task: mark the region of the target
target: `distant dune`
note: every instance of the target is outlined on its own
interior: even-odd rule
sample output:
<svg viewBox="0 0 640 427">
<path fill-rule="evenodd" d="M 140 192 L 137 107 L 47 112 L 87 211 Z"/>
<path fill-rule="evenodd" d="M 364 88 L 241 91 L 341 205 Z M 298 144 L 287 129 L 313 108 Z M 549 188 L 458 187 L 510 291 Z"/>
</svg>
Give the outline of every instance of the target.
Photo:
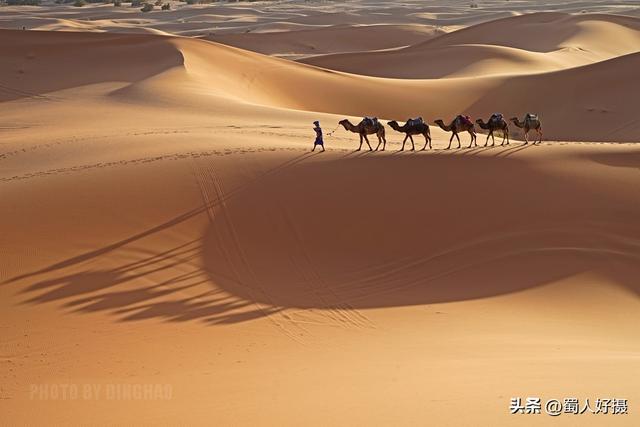
<svg viewBox="0 0 640 427">
<path fill-rule="evenodd" d="M 203 37 L 209 40 L 265 54 L 296 58 L 300 56 L 316 55 L 324 53 L 368 51 L 403 47 L 421 41 L 429 40 L 444 32 L 433 27 L 421 25 L 372 25 L 354 26 L 343 25 L 326 27 L 319 29 L 311 29 L 292 31 L 259 32 L 222 34 L 218 35 L 213 34 Z"/>
<path fill-rule="evenodd" d="M 636 18 L 606 15 L 571 15 L 559 13 L 543 13 L 506 18 L 478 25 L 445 34 L 428 41 L 390 52 L 370 52 L 326 55 L 302 59 L 304 63 L 347 72 L 381 77 L 427 79 L 446 77 L 473 77 L 495 74 L 529 74 L 564 69 L 604 60 L 631 53 L 637 52 L 640 44 L 640 20 Z"/>
</svg>

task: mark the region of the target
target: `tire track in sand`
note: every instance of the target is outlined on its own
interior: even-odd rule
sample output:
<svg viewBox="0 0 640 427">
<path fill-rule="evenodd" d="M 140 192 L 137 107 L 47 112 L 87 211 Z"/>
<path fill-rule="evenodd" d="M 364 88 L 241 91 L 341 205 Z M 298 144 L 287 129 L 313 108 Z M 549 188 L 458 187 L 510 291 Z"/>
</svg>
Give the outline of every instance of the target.
<svg viewBox="0 0 640 427">
<path fill-rule="evenodd" d="M 272 301 L 269 295 L 260 285 L 258 279 L 250 264 L 239 240 L 235 227 L 227 210 L 226 199 L 221 180 L 210 159 L 207 166 L 200 167 L 194 159 L 194 172 L 206 207 L 210 222 L 213 222 L 217 215 L 214 206 L 218 206 L 221 211 L 220 213 L 226 224 L 236 250 L 244 267 L 249 276 L 249 285 L 242 279 L 240 271 L 236 267 L 232 257 L 225 245 L 221 241 L 221 246 L 226 261 L 230 267 L 237 283 L 243 285 L 251 295 L 255 295 L 255 288 L 251 284 L 255 285 L 259 291 L 267 300 Z M 284 308 L 271 303 L 271 308 L 264 307 L 258 302 L 258 298 L 252 297 L 255 306 L 276 328 L 289 338 L 301 344 L 306 344 L 300 337 L 300 330 L 297 334 L 290 329 L 286 323 L 290 324 L 306 333 L 308 331 L 284 312 Z M 279 314 L 286 322 L 276 318 L 274 314 Z"/>
<path fill-rule="evenodd" d="M 283 209 L 282 211 L 283 217 L 288 228 L 293 233 L 298 250 L 297 252 L 301 255 L 304 265 L 300 267 L 298 263 L 293 263 L 303 275 L 307 271 L 311 277 L 307 282 L 311 284 L 313 294 L 319 299 L 321 303 L 329 312 L 333 314 L 332 318 L 347 326 L 375 328 L 375 324 L 363 314 L 348 303 L 338 302 L 342 300 L 335 292 L 332 286 L 325 281 L 317 272 L 297 229 L 287 212 Z M 323 292 L 327 292 L 336 303 L 331 303 L 323 296 Z"/>
</svg>

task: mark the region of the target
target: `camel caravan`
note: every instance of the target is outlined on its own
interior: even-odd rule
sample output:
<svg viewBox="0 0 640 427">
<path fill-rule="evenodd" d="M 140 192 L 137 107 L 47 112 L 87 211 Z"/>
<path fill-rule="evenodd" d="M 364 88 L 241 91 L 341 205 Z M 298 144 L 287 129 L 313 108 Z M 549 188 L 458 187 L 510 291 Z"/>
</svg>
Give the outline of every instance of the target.
<svg viewBox="0 0 640 427">
<path fill-rule="evenodd" d="M 462 148 L 459 133 L 467 132 L 471 138 L 468 148 L 477 147 L 476 123 L 481 129 L 488 131 L 484 147 L 488 147 L 489 137 L 492 141 L 491 146 L 495 146 L 495 133 L 502 134 L 501 146 L 509 145 L 509 124 L 501 113 L 493 113 L 486 123 L 483 119 L 477 119 L 475 124 L 469 116 L 457 115 L 448 125 L 441 119 L 433 121 L 443 130 L 452 134 L 446 149 L 450 149 L 452 141 L 456 137 L 458 148 Z M 347 119 L 341 120 L 338 125 L 348 131 L 359 134 L 359 148 L 355 151 L 360 151 L 364 142 L 368 147 L 370 151 L 377 151 L 382 146 L 381 151 L 385 151 L 386 145 L 385 126 L 375 117 L 364 117 L 356 126 Z M 411 151 L 416 150 L 413 136 L 422 135 L 426 141 L 422 149 L 432 148 L 432 141 L 429 124 L 420 117 L 406 120 L 405 125 L 400 125 L 397 121 L 393 120 L 387 123 L 392 129 L 405 135 L 400 151 L 404 151 L 407 138 L 411 143 Z M 521 122 L 516 116 L 509 120 L 517 127 L 524 130 L 524 144 L 528 144 L 530 130 L 536 131 L 536 138 L 532 144 L 538 144 L 542 142 L 542 129 L 539 117 L 531 113 L 527 113 Z M 378 143 L 374 150 L 369 142 L 368 135 L 377 135 Z M 319 123 L 314 130 L 318 133 Z"/>
</svg>

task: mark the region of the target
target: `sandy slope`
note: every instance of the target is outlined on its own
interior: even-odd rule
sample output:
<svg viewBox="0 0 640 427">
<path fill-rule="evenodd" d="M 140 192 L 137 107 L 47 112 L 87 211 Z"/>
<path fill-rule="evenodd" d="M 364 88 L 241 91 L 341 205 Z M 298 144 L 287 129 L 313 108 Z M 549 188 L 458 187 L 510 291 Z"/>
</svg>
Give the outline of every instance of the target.
<svg viewBox="0 0 640 427">
<path fill-rule="evenodd" d="M 371 425 L 509 425 L 534 419 L 507 415 L 511 396 L 628 398 L 631 406 L 629 416 L 580 416 L 580 425 L 637 425 L 638 311 L 640 240 L 638 185 L 640 124 L 635 119 L 638 57 L 624 42 L 610 48 L 602 36 L 629 40 L 634 22 L 608 16 L 571 18 L 554 17 L 575 23 L 573 35 L 549 33 L 547 50 L 555 50 L 574 38 L 591 49 L 595 59 L 545 72 L 488 72 L 482 77 L 400 80 L 331 71 L 197 39 L 151 35 L 0 31 L 0 191 L 2 195 L 0 261 L 0 414 L 13 424 L 96 423 L 256 425 Z M 450 116 L 460 111 L 487 115 L 497 109 L 513 115 L 533 108 L 542 113 L 546 135 L 566 141 L 524 146 L 515 139 L 510 146 L 444 151 L 448 135 L 435 128 L 433 152 L 397 153 L 401 136 L 388 128 L 388 152 L 355 154 L 356 136 L 340 130 L 327 139 L 328 153 L 310 154 L 311 120 L 320 119 L 327 133 L 345 115 L 377 114 L 386 118 Z M 110 400 L 105 391 L 109 384 L 169 384 L 168 400 Z M 103 391 L 86 399 L 47 399 L 31 388 L 39 384 L 101 385 Z M 576 418 L 538 416 L 536 424 L 575 425 Z M 532 50 L 525 36 L 506 49 Z M 453 33 L 413 47 L 445 42 Z"/>
<path fill-rule="evenodd" d="M 1 298 L 3 302 L 3 414 L 16 422 L 126 421 L 249 424 L 258 417 L 264 424 L 387 423 L 414 424 L 426 419 L 445 425 L 461 399 L 469 409 L 451 424 L 513 423 L 505 408 L 511 395 L 588 396 L 614 395 L 640 399 L 630 373 L 637 371 L 636 327 L 638 258 L 637 187 L 638 150 L 631 145 L 551 145 L 398 155 L 354 155 L 352 138 L 331 139 L 332 152 L 310 156 L 306 142 L 308 115 L 227 104 L 226 116 L 91 101 L 94 94 L 65 106 L 18 101 L 2 114 L 24 128 L 3 131 L 2 187 L 5 198 Z M 168 383 L 173 388 L 171 401 L 45 400 L 30 396 L 29 383 L 101 384 Z M 82 122 L 58 118 L 88 107 Z M 611 419 L 611 425 L 633 425 L 635 417 Z M 584 419 L 584 425 L 601 422 L 596 416 Z"/>
</svg>

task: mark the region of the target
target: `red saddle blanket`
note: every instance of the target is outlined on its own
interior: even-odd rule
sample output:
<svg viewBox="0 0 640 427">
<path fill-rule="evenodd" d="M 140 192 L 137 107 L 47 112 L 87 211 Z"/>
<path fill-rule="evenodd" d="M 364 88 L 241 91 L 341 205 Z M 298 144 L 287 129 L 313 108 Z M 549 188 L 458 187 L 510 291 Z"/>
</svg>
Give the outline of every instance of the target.
<svg viewBox="0 0 640 427">
<path fill-rule="evenodd" d="M 473 125 L 473 123 L 470 116 L 466 116 L 460 115 L 458 117 L 465 123 L 468 125 Z"/>
</svg>

